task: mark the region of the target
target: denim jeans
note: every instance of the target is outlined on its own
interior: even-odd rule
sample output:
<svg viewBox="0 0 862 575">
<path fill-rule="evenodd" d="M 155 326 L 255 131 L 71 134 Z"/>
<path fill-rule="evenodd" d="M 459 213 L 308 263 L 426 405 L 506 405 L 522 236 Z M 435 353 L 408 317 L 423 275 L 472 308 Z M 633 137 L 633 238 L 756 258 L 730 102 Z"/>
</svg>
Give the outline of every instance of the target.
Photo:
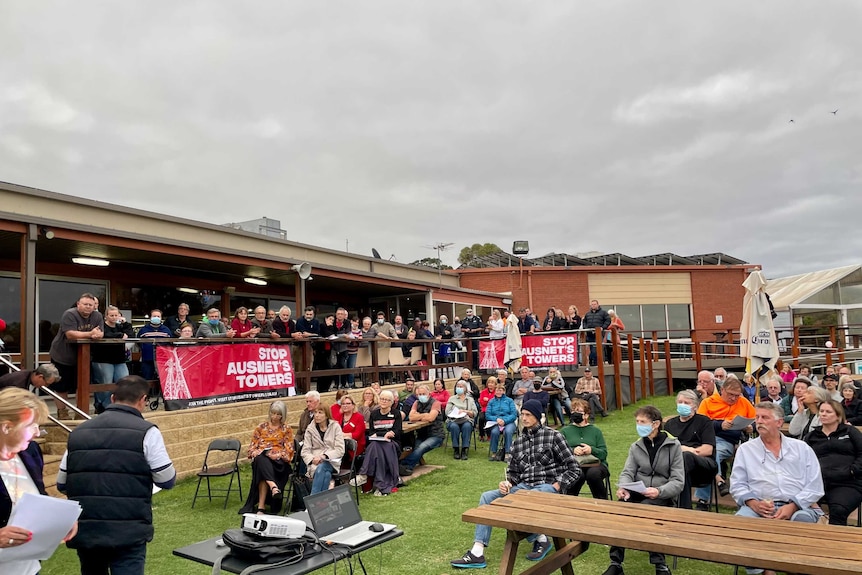
<svg viewBox="0 0 862 575">
<path fill-rule="evenodd" d="M 328 490 L 330 481 L 335 470 L 329 461 L 322 461 L 316 468 L 313 476 L 311 494 L 313 494 Z"/>
<path fill-rule="evenodd" d="M 100 384 L 115 383 L 120 379 L 129 375 L 128 367 L 126 363 L 113 364 L 109 363 L 92 363 L 94 383 Z M 105 407 L 111 403 L 111 392 L 96 392 L 94 395 L 94 401 L 95 405 Z"/>
<path fill-rule="evenodd" d="M 144 571 L 146 555 L 146 541 L 135 545 L 122 547 L 77 549 L 77 552 L 81 567 L 81 575 L 109 575 L 138 575 L 144 575 Z"/>
<path fill-rule="evenodd" d="M 513 493 L 520 490 L 532 490 L 550 493 L 558 493 L 551 484 L 540 484 L 536 486 L 530 486 L 524 483 L 520 483 L 511 487 L 509 492 Z M 482 543 L 486 547 L 488 546 L 491 534 L 491 526 L 487 525 L 477 524 L 475 530 L 474 541 Z M 486 505 L 504 496 L 499 489 L 484 492 L 481 496 L 479 505 Z M 533 542 L 536 538 L 536 533 L 527 537 L 528 541 Z"/>
<path fill-rule="evenodd" d="M 430 437 L 415 445 L 409 456 L 405 457 L 401 462 L 402 465 L 412 470 L 419 462 L 425 453 L 442 445 L 443 441 L 443 437 Z"/>
<path fill-rule="evenodd" d="M 791 516 L 790 521 L 813 523 L 817 523 L 819 516 L 817 512 L 810 508 L 798 510 Z M 756 518 L 760 517 L 754 510 L 745 505 L 738 509 L 736 515 L 747 517 L 752 517 Z M 746 567 L 746 573 L 751 574 L 758 574 L 763 573 L 763 569 L 759 568 L 752 568 Z M 784 503 L 775 502 L 775 506 L 776 510 L 781 507 Z"/>
<path fill-rule="evenodd" d="M 355 369 L 357 361 L 358 353 L 348 353 L 347 360 L 346 369 Z M 353 373 L 347 374 L 347 383 L 350 388 L 354 387 L 355 377 Z"/>
<path fill-rule="evenodd" d="M 505 425 L 503 433 L 504 437 L 504 449 L 505 453 L 510 453 L 512 438 L 513 437 L 516 427 L 515 423 L 510 423 Z M 491 450 L 492 454 L 498 451 L 500 432 L 499 426 L 496 425 L 491 428 L 490 438 L 491 436 Z"/>
<path fill-rule="evenodd" d="M 715 459 L 717 463 L 717 469 L 720 470 L 722 461 L 731 457 L 734 453 L 734 444 L 733 444 L 722 438 L 716 436 L 716 444 Z M 695 491 L 695 498 L 701 500 L 710 501 L 712 486 L 707 484 L 707 486 L 698 488 Z"/>
<path fill-rule="evenodd" d="M 461 423 L 457 423 L 453 421 L 448 422 L 447 426 L 451 435 L 453 448 L 469 448 L 471 441 L 473 426 L 473 422 L 468 420 Z"/>
</svg>

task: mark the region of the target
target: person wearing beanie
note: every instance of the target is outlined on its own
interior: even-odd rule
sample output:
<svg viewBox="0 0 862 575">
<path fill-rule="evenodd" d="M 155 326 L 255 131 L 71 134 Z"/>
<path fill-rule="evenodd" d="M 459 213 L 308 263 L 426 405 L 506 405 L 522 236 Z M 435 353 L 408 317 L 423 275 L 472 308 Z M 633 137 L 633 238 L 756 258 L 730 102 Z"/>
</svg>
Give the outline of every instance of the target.
<svg viewBox="0 0 862 575">
<path fill-rule="evenodd" d="M 582 472 L 562 433 L 541 424 L 541 417 L 543 413 L 542 404 L 536 400 L 525 400 L 521 408 L 519 417 L 524 428 L 513 444 L 506 471 L 506 480 L 500 482 L 497 489 L 484 492 L 480 498 L 479 505 L 486 505 L 497 499 L 519 490 L 533 490 L 554 493 L 566 493 L 580 478 Z M 476 525 L 473 546 L 460 558 L 449 562 L 453 568 L 483 568 L 487 566 L 483 550 L 489 545 L 492 528 L 487 525 Z M 532 534 L 527 539 L 534 544 L 526 559 L 533 561 L 541 561 L 551 549 L 551 543 L 545 534 Z M 548 453 L 552 454 L 552 461 L 546 465 L 541 463 Z"/>
</svg>

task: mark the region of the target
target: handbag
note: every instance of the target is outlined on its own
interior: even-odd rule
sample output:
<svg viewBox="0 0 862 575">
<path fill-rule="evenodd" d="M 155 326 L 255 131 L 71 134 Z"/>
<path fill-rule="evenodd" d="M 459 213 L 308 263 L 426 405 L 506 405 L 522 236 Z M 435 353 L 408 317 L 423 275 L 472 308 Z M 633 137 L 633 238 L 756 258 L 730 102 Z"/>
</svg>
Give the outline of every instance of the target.
<svg viewBox="0 0 862 575">
<path fill-rule="evenodd" d="M 222 536 L 224 543 L 230 550 L 228 554 L 218 559 L 213 566 L 212 575 L 217 575 L 221 573 L 221 564 L 224 557 L 231 556 L 254 563 L 242 571 L 240 575 L 246 575 L 260 571 L 294 564 L 304 559 L 318 554 L 321 550 L 312 537 L 304 536 L 296 539 L 280 538 L 269 538 L 247 533 L 240 529 L 227 529 Z"/>
<path fill-rule="evenodd" d="M 574 456 L 576 460 L 579 465 L 586 465 L 597 464 L 601 462 L 595 455 L 589 454 L 587 455 L 576 455 Z"/>
</svg>

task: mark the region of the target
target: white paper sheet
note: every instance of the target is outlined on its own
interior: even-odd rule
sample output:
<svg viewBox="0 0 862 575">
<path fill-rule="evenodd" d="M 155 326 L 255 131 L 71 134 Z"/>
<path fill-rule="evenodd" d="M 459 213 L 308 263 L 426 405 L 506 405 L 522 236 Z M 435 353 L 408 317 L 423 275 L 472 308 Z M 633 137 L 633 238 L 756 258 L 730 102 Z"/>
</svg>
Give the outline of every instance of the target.
<svg viewBox="0 0 862 575">
<path fill-rule="evenodd" d="M 631 492 L 635 492 L 643 494 L 647 488 L 642 481 L 635 481 L 637 482 L 625 483 L 618 483 L 619 488 L 624 489 Z"/>
<path fill-rule="evenodd" d="M 41 495 L 26 493 L 18 502 L 10 517 L 8 524 L 32 531 L 32 540 L 25 544 L 0 550 L 0 563 L 32 559 L 40 560 L 49 559 L 80 515 L 82 510 L 78 502 Z"/>
<path fill-rule="evenodd" d="M 737 415 L 732 421 L 732 425 L 730 429 L 736 431 L 740 431 L 752 424 L 756 420 L 753 418 L 747 418 Z"/>
</svg>

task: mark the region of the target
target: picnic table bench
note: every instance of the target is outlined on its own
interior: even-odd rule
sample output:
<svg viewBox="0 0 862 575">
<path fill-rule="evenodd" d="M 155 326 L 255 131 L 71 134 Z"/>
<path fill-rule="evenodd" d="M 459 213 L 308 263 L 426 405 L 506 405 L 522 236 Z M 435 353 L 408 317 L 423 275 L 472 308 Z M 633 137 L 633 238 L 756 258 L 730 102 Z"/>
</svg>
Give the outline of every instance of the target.
<svg viewBox="0 0 862 575">
<path fill-rule="evenodd" d="M 621 546 L 631 549 L 657 552 L 704 561 L 734 565 L 743 564 L 786 572 L 816 575 L 843 575 L 862 572 L 862 529 L 699 512 L 689 510 L 593 499 L 533 491 L 519 491 L 461 514 L 464 521 L 506 529 L 507 535 L 499 571 L 501 575 L 512 575 L 520 541 L 531 533 L 544 533 L 552 540 L 556 551 L 523 573 L 531 575 L 549 574 L 559 569 L 565 575 L 574 575 L 571 560 L 588 549 L 589 543 Z"/>
</svg>

